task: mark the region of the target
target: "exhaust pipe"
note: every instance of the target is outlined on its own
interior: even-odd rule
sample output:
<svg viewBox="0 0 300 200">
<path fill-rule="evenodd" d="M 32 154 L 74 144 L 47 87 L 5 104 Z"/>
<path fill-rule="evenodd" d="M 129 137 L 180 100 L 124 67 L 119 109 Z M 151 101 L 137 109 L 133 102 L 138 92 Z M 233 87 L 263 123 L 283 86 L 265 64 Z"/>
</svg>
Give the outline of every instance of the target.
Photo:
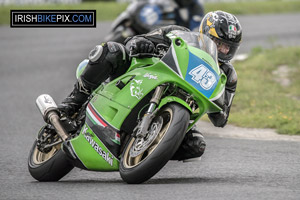
<svg viewBox="0 0 300 200">
<path fill-rule="evenodd" d="M 50 95 L 46 94 L 41 94 L 36 100 L 36 104 L 40 111 L 43 117 L 45 122 L 48 123 L 52 124 L 55 129 L 57 133 L 62 139 L 64 141 L 65 141 L 69 138 L 68 134 L 61 124 L 58 110 L 57 106 L 53 99 Z"/>
</svg>

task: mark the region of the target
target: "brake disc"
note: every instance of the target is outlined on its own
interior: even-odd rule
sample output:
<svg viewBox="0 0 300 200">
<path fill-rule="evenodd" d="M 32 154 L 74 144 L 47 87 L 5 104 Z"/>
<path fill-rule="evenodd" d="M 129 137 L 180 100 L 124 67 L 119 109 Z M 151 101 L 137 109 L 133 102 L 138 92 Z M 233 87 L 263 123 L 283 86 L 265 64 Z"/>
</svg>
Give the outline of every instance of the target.
<svg viewBox="0 0 300 200">
<path fill-rule="evenodd" d="M 137 137 L 134 142 L 130 150 L 130 151 L 129 155 L 132 157 L 136 157 L 140 155 L 146 151 L 152 144 L 154 140 L 155 140 L 162 128 L 163 124 L 163 119 L 160 115 L 159 117 L 155 118 L 153 122 L 152 122 L 149 130 L 145 137 Z"/>
</svg>

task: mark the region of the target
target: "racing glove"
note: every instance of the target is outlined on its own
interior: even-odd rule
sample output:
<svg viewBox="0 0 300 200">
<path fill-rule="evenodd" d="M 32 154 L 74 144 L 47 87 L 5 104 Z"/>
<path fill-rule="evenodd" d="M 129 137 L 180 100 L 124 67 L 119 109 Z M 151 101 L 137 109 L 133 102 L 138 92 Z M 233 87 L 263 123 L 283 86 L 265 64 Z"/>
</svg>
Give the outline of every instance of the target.
<svg viewBox="0 0 300 200">
<path fill-rule="evenodd" d="M 229 107 L 226 105 L 224 105 L 223 111 L 215 113 L 209 113 L 208 116 L 210 120 L 214 125 L 214 126 L 218 127 L 222 127 L 223 128 L 227 123 L 229 115 L 230 107 Z"/>
<path fill-rule="evenodd" d="M 130 52 L 130 56 L 138 56 L 142 54 L 152 54 L 154 51 L 155 47 L 153 43 L 149 40 L 143 37 L 139 36 L 135 36 L 126 43 L 126 47 L 129 51 Z"/>
</svg>

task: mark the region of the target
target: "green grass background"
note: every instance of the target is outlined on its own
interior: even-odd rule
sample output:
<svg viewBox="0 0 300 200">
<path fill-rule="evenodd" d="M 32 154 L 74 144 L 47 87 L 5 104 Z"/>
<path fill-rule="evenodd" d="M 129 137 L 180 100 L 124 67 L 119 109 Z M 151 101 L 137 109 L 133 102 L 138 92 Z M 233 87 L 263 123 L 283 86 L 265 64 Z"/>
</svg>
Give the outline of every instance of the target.
<svg viewBox="0 0 300 200">
<path fill-rule="evenodd" d="M 264 50 L 258 47 L 254 49 L 248 59 L 234 64 L 238 74 L 238 85 L 229 120 L 229 123 L 245 127 L 268 128 L 275 128 L 279 133 L 286 134 L 300 134 L 300 47 L 286 48 L 277 47 L 271 50 Z M 273 0 L 260 2 L 254 1 L 246 1 L 231 3 L 206 3 L 205 8 L 206 12 L 214 10 L 222 10 L 240 15 L 251 14 L 282 13 L 300 12 L 300 0 L 284 0 Z M 38 5 L 14 6 L 0 6 L 0 25 L 9 24 L 10 14 L 11 9 L 97 9 L 97 21 L 108 20 L 113 20 L 126 8 L 128 4 L 117 4 L 114 2 L 86 2 L 81 4 L 65 5 L 56 4 Z M 280 77 L 276 82 L 274 72 L 281 66 L 285 66 L 288 71 L 286 78 L 290 80 L 290 85 L 286 86 L 282 86 L 278 81 Z"/>
<path fill-rule="evenodd" d="M 238 85 L 236 94 L 230 115 L 229 122 L 244 127 L 267 128 L 272 128 L 276 129 L 278 133 L 295 135 L 296 134 L 300 135 L 300 51 L 300 47 L 292 47 L 286 48 L 278 47 L 271 50 L 264 50 L 260 48 L 254 49 L 249 58 L 242 62 L 238 62 L 234 64 L 236 70 L 238 75 Z M 285 79 L 290 81 L 290 84 L 286 85 L 281 84 Z M 276 72 L 279 68 L 283 68 L 285 72 L 282 72 L 278 74 Z"/>
</svg>

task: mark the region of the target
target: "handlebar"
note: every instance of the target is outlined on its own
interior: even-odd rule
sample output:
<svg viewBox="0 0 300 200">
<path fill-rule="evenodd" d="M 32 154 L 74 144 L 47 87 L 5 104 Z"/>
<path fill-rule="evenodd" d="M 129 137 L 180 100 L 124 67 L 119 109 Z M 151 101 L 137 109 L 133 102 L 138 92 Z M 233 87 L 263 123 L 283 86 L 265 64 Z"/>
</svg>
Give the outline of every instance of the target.
<svg viewBox="0 0 300 200">
<path fill-rule="evenodd" d="M 155 48 L 153 53 L 142 53 L 132 54 L 132 50 L 130 50 L 129 57 L 141 57 L 139 58 L 146 57 L 153 57 L 162 58 L 166 53 L 169 48 L 169 46 L 164 44 L 157 44 Z"/>
</svg>

